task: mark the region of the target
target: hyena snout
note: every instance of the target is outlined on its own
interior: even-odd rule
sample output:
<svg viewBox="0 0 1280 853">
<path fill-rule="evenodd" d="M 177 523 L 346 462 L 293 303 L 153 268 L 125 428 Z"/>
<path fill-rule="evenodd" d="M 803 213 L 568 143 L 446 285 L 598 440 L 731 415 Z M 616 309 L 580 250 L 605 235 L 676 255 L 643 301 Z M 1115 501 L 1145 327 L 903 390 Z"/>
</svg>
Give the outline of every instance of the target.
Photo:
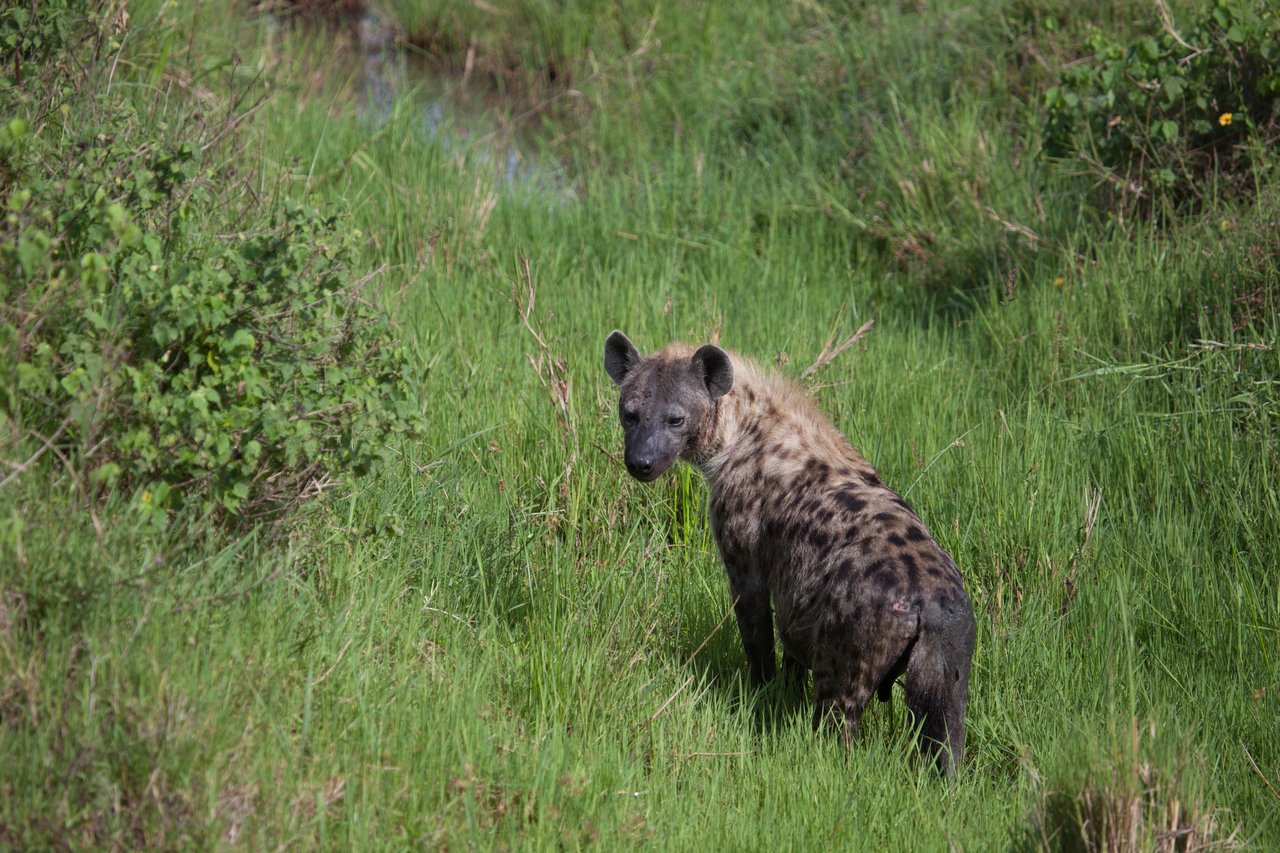
<svg viewBox="0 0 1280 853">
<path fill-rule="evenodd" d="M 659 475 L 655 470 L 655 463 L 652 455 L 637 455 L 626 459 L 626 466 L 628 471 L 633 478 L 643 482 L 650 482 Z"/>
<path fill-rule="evenodd" d="M 633 438 L 629 436 L 625 446 L 624 461 L 629 474 L 636 480 L 647 483 L 655 480 L 673 465 L 678 455 L 678 449 L 664 447 L 662 442 L 657 441 L 655 436 L 637 436 Z"/>
</svg>

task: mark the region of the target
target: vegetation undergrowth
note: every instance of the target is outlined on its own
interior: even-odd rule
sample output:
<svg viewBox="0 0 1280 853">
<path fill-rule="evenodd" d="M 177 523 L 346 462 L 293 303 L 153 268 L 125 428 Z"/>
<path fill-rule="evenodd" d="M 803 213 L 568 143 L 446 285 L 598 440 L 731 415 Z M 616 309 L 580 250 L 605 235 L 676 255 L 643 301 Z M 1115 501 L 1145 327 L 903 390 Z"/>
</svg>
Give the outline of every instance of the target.
<svg viewBox="0 0 1280 853">
<path fill-rule="evenodd" d="M 0 411 L 14 435 L 13 449 L 30 450 L 32 462 L 48 450 L 65 459 L 82 493 L 118 488 L 138 493 L 138 509 L 161 522 L 185 502 L 251 517 L 288 507 L 345 472 L 362 473 L 383 451 L 388 434 L 411 429 L 417 415 L 416 384 L 387 317 L 360 296 L 365 280 L 348 268 L 355 235 L 339 232 L 333 215 L 323 215 L 297 200 L 265 205 L 252 195 L 239 198 L 216 189 L 237 177 L 231 164 L 214 174 L 216 140 L 202 141 L 188 119 L 157 133 L 143 128 L 133 105 L 95 93 L 91 81 L 109 67 L 100 45 L 83 50 L 88 65 L 72 65 L 78 53 L 28 71 L 36 99 L 9 88 L 4 107 L 21 112 L 0 131 L 0 161 L 7 200 L 6 230 L 0 245 L 0 339 L 9 355 L 0 370 Z M 110 38 L 110 22 L 89 19 L 98 41 Z M 42 15 L 65 21 L 72 12 L 56 6 Z"/>
<path fill-rule="evenodd" d="M 1126 70 L 1148 38 L 1176 65 L 1169 30 L 1190 43 L 1196 4 L 949 2 L 870 5 L 438 4 L 431 14 L 447 88 L 520 89 L 508 116 L 558 169 L 551 180 L 514 177 L 487 142 L 440 131 L 434 84 L 400 77 L 385 110 L 359 93 L 382 84 L 342 27 L 282 23 L 288 3 L 241 8 L 134 1 L 93 7 L 92 40 L 4 40 L 5 325 L 0 460 L 0 844 L 16 847 L 657 847 L 1149 849 L 1272 848 L 1280 841 L 1279 587 L 1280 269 L 1273 141 L 1260 121 L 1248 149 L 1196 162 L 1196 204 L 1123 205 L 1078 173 L 1088 134 L 1045 152 L 1056 125 L 1049 89 L 1075 79 L 1085 105 L 1098 67 L 1133 105 L 1152 82 Z M 614 327 L 644 346 L 713 339 L 798 378 L 958 560 L 979 616 L 966 765 L 952 786 L 915 760 L 901 700 L 871 708 L 853 750 L 811 734 L 805 698 L 775 687 L 751 691 L 697 476 L 684 468 L 649 488 L 627 480 L 601 344 Z M 334 486 L 322 489 L 285 437 L 255 439 L 306 497 L 290 514 L 227 505 L 219 476 L 278 483 L 241 467 L 249 426 L 310 367 L 333 402 L 360 394 L 369 429 L 321 445 Z M 237 321 L 176 320 L 188 386 L 138 392 L 139 363 L 165 371 L 164 306 L 184 268 L 195 298 L 244 307 L 266 280 L 296 321 L 278 362 L 236 349 Z M 75 70 L 67 45 L 97 44 L 98 68 L 66 93 L 38 81 Z M 139 423 L 169 423 L 176 439 L 136 458 L 119 443 Z M 40 217 L 66 197 L 97 230 L 72 239 Z M 255 407 L 236 408 L 242 371 L 279 369 Z M 195 489 L 157 515 L 140 509 L 153 481 Z M 23 342 L 60 331 L 46 359 L 18 372 Z M 53 283 L 80 301 L 51 302 L 37 327 L 31 299 Z M 377 21 L 410 34 L 415 26 L 387 0 Z M 105 194 L 69 187 L 98 163 Z M 318 353 L 350 322 L 355 350 Z M 206 386 L 207 433 L 190 393 Z M 170 184 L 154 159 L 168 153 L 179 172 Z M 1092 54 L 1097 38 L 1138 52 Z M 386 427 L 421 421 L 416 439 Z M 95 394 L 76 395 L 96 363 Z M 360 282 L 371 307 L 344 298 Z M 830 355 L 870 319 L 857 345 Z M 36 228 L 50 241 L 20 248 Z"/>
<path fill-rule="evenodd" d="M 1270 163 L 1265 150 L 1280 126 L 1276 105 L 1280 90 L 1280 15 L 1270 5 L 1218 0 L 1182 35 L 1170 26 L 1157 36 L 1145 35 L 1128 46 L 1100 31 L 1085 41 L 1092 57 L 1062 70 L 1060 83 L 1045 92 L 1047 107 L 1046 150 L 1053 155 L 1079 159 L 1121 207 L 1159 205 L 1162 201 L 1203 203 L 1212 193 L 1247 194 L 1268 183 Z"/>
</svg>

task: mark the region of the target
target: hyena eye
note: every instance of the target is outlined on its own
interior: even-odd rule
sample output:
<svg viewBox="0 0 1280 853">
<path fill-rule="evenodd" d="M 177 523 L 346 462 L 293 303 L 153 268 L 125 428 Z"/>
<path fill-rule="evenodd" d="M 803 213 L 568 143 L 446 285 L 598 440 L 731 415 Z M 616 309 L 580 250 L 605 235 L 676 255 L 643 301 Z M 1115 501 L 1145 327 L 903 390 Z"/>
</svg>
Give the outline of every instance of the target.
<svg viewBox="0 0 1280 853">
<path fill-rule="evenodd" d="M 639 415 L 638 412 L 629 410 L 622 413 L 622 419 L 624 423 L 629 425 L 637 423 L 639 419 Z"/>
<path fill-rule="evenodd" d="M 671 416 L 667 418 L 667 424 L 672 427 L 679 427 L 683 425 L 685 421 L 685 416 Z"/>
</svg>

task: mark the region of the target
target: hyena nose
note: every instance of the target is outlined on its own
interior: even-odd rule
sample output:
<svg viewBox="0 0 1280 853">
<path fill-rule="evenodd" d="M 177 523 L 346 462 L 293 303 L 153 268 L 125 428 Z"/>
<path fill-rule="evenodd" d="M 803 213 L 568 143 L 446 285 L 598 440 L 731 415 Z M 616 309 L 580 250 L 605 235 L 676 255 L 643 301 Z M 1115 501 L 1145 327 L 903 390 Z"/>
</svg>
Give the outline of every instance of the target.
<svg viewBox="0 0 1280 853">
<path fill-rule="evenodd" d="M 630 462 L 629 467 L 634 477 L 643 478 L 650 476 L 654 468 L 654 461 L 653 456 L 635 456 Z"/>
</svg>

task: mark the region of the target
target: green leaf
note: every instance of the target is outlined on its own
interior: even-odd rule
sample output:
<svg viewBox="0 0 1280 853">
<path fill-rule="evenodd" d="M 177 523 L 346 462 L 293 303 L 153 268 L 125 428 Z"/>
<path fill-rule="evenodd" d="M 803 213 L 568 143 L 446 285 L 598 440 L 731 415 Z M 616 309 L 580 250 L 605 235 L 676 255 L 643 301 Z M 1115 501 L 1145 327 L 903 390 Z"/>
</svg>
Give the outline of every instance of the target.
<svg viewBox="0 0 1280 853">
<path fill-rule="evenodd" d="M 21 117 L 12 119 L 6 124 L 5 129 L 7 136 L 6 141 L 15 142 L 27 134 L 29 127 L 29 123 Z"/>
<path fill-rule="evenodd" d="M 48 368 L 35 365 L 28 362 L 19 362 L 17 366 L 18 384 L 20 390 L 28 391 L 45 389 L 53 382 L 53 374 Z"/>
<path fill-rule="evenodd" d="M 99 331 L 104 331 L 109 328 L 109 324 L 98 311 L 92 308 L 85 308 L 84 315 L 95 329 Z"/>
<path fill-rule="evenodd" d="M 68 395 L 74 396 L 87 385 L 87 371 L 83 368 L 76 368 L 61 379 L 59 384 Z"/>
<path fill-rule="evenodd" d="M 17 252 L 19 263 L 24 273 L 29 277 L 34 277 L 48 268 L 48 256 L 51 245 L 50 236 L 40 229 L 32 229 L 20 235 Z"/>
<path fill-rule="evenodd" d="M 121 477 L 125 470 L 118 464 L 114 462 L 108 462 L 99 466 L 92 471 L 90 475 L 90 481 L 98 485 L 111 485 L 117 482 Z"/>
</svg>

